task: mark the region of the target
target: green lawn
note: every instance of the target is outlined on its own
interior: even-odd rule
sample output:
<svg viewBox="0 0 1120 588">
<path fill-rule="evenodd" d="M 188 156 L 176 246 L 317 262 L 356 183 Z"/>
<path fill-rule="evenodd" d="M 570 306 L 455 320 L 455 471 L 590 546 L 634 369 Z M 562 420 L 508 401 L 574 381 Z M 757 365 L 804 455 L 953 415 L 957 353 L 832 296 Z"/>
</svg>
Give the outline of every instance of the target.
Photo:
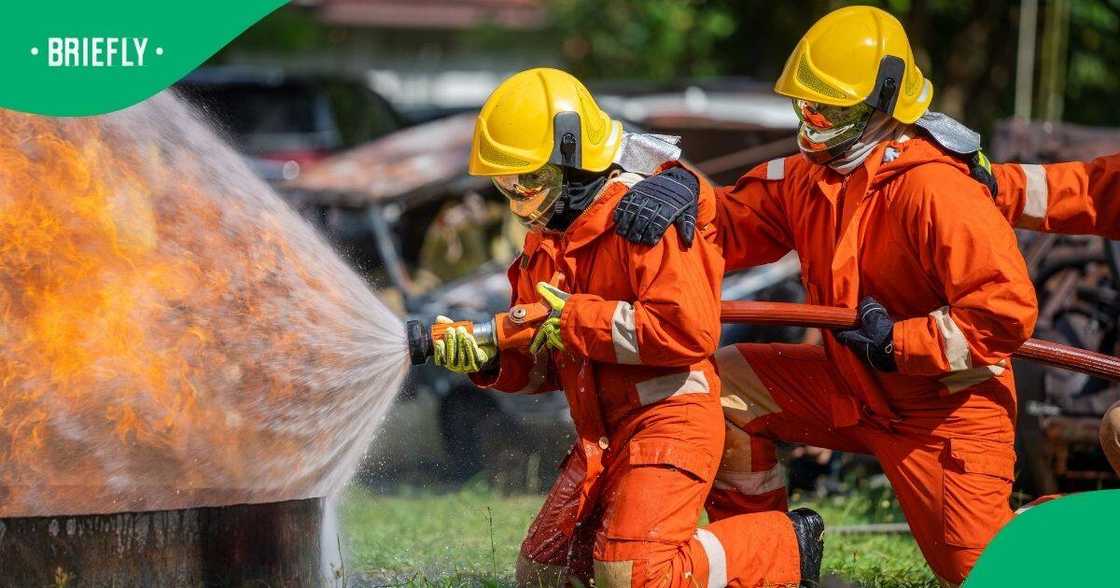
<svg viewBox="0 0 1120 588">
<path fill-rule="evenodd" d="M 502 496 L 481 487 L 473 487 L 448 494 L 404 490 L 382 497 L 360 488 L 350 490 L 340 505 L 343 539 L 349 555 L 346 573 L 354 586 L 511 586 L 513 567 L 521 538 L 543 500 L 541 496 Z M 909 535 L 831 535 L 826 535 L 825 572 L 865 587 L 930 587 L 937 586 Z M 852 497 L 804 501 L 795 496 L 794 503 L 817 509 L 824 515 L 829 526 L 902 521 L 896 504 L 889 495 L 867 490 Z"/>
</svg>

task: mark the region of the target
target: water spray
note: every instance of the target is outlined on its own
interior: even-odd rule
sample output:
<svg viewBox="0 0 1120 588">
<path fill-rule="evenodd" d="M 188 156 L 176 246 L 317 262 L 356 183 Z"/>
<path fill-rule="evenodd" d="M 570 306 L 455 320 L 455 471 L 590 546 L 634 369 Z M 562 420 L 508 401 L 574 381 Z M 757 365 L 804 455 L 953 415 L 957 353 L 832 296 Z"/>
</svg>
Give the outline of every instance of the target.
<svg viewBox="0 0 1120 588">
<path fill-rule="evenodd" d="M 528 348 L 539 325 L 548 317 L 552 310 L 548 305 L 539 302 L 528 304 L 516 305 L 507 312 L 499 313 L 489 320 L 476 322 L 472 321 L 460 321 L 452 323 L 433 322 L 430 327 L 418 319 L 409 320 L 406 325 L 406 329 L 409 354 L 412 365 L 422 365 L 434 354 L 435 342 L 443 338 L 448 330 L 453 327 L 461 327 L 473 335 L 479 344 L 492 346 L 500 350 L 521 349 Z"/>
</svg>

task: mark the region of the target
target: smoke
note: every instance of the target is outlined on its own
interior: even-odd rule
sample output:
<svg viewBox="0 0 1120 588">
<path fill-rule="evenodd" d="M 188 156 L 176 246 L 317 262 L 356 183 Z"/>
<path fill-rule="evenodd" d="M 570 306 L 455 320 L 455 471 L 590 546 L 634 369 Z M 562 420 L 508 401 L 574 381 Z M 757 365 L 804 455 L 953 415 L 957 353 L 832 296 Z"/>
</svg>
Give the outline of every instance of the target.
<svg viewBox="0 0 1120 588">
<path fill-rule="evenodd" d="M 349 480 L 400 386 L 408 366 L 402 325 L 335 253 L 178 98 L 166 92 L 122 112 L 82 119 L 58 119 L 0 111 L 0 517 L 103 513 L 276 501 L 333 495 Z"/>
</svg>

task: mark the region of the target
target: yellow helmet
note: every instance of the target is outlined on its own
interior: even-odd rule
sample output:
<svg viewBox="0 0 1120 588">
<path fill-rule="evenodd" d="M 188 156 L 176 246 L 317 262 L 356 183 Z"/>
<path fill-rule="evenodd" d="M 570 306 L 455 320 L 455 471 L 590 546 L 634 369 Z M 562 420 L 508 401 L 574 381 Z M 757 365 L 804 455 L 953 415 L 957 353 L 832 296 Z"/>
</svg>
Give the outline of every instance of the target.
<svg viewBox="0 0 1120 588">
<path fill-rule="evenodd" d="M 932 99 L 934 89 L 917 67 L 907 36 L 900 22 L 890 14 L 878 8 L 867 6 L 850 6 L 833 11 L 816 22 L 804 35 L 790 56 L 774 88 L 777 93 L 796 99 L 836 106 L 851 106 L 864 102 L 906 124 L 913 123 L 925 113 Z"/>
<path fill-rule="evenodd" d="M 622 126 L 602 111 L 584 85 L 568 73 L 552 68 L 536 68 L 517 73 L 498 86 L 484 104 L 476 122 L 469 164 L 469 174 L 479 176 L 495 176 L 529 173 L 549 163 L 595 172 L 606 170 L 613 161 L 621 145 Z"/>
</svg>

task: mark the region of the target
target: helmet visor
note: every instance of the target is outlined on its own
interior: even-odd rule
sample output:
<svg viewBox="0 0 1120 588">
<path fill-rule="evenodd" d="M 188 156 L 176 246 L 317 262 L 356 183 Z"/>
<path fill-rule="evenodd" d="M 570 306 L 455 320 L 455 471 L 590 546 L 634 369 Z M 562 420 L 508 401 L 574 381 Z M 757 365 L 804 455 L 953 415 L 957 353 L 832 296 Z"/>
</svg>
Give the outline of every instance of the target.
<svg viewBox="0 0 1120 588">
<path fill-rule="evenodd" d="M 519 220 L 531 228 L 538 228 L 546 225 L 554 210 L 554 204 L 562 194 L 563 173 L 559 165 L 547 164 L 537 170 L 528 173 L 496 176 L 492 177 L 492 182 L 509 201 L 510 209 Z"/>
<path fill-rule="evenodd" d="M 873 108 L 865 103 L 845 107 L 822 104 L 803 100 L 795 99 L 793 103 L 795 111 L 800 121 L 798 139 L 800 150 L 816 163 L 825 163 L 839 156 L 861 137 L 873 112 Z"/>
</svg>

